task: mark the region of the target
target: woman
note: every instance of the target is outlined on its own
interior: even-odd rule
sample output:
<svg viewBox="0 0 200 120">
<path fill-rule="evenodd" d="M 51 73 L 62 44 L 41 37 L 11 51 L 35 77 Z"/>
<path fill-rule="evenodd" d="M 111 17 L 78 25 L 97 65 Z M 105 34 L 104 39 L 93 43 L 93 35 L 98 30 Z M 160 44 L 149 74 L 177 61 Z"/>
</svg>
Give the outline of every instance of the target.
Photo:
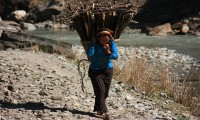
<svg viewBox="0 0 200 120">
<path fill-rule="evenodd" d="M 100 30 L 99 31 L 96 37 L 96 41 L 94 41 L 90 44 L 88 50 L 87 48 L 86 52 L 90 60 L 89 75 L 90 78 L 92 83 L 95 96 L 96 96 L 95 99 L 94 111 L 97 111 L 97 115 L 101 116 L 99 117 L 104 117 L 108 114 L 106 114 L 108 111 L 105 103 L 107 96 L 108 98 L 109 89 L 111 82 L 111 81 L 113 74 L 113 67 L 112 60 L 117 60 L 118 56 L 117 48 L 115 43 L 112 38 L 112 33 L 113 33 L 110 29 L 104 28 Z"/>
</svg>

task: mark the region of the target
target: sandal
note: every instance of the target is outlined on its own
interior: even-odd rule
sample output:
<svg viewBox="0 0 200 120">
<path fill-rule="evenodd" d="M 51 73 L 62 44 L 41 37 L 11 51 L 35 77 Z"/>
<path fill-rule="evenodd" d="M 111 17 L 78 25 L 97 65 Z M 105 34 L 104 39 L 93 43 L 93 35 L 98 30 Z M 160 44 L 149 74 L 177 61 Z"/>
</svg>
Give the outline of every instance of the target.
<svg viewBox="0 0 200 120">
<path fill-rule="evenodd" d="M 110 116 L 107 114 L 105 114 L 102 119 L 105 120 L 110 120 Z"/>
<path fill-rule="evenodd" d="M 99 118 L 102 118 L 104 120 L 109 120 L 110 118 L 108 114 L 106 113 L 100 112 L 100 113 L 99 115 L 99 111 L 97 114 Z"/>
<path fill-rule="evenodd" d="M 101 111 L 97 111 L 97 115 L 101 115 L 103 113 Z"/>
</svg>

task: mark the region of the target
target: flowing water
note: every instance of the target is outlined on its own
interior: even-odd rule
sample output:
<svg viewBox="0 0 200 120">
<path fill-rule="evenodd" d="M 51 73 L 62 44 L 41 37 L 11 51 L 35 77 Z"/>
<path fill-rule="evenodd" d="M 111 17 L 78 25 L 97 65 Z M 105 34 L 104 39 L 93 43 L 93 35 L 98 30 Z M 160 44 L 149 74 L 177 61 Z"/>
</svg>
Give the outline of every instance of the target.
<svg viewBox="0 0 200 120">
<path fill-rule="evenodd" d="M 180 35 L 160 36 L 148 36 L 144 34 L 138 34 L 122 33 L 121 37 L 120 38 L 120 42 L 117 44 L 120 46 L 134 46 L 138 47 L 142 46 L 147 47 L 162 47 L 167 48 L 172 50 L 176 50 L 177 53 L 186 54 L 184 55 L 189 55 L 195 58 L 200 59 L 200 36 L 186 35 Z M 39 29 L 35 31 L 27 32 L 30 34 L 47 38 L 56 40 L 68 42 L 68 43 L 80 45 L 80 37 L 79 37 L 77 32 L 75 31 L 69 31 L 68 29 L 56 30 L 43 29 Z"/>
</svg>

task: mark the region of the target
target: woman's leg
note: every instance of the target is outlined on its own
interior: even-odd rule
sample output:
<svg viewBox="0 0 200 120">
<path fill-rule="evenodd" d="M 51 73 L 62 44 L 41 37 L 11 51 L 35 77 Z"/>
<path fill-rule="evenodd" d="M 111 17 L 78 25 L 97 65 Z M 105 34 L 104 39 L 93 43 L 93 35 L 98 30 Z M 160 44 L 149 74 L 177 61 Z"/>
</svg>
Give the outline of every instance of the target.
<svg viewBox="0 0 200 120">
<path fill-rule="evenodd" d="M 105 99 L 108 97 L 110 85 L 112 80 L 113 72 L 113 68 L 105 70 L 104 77 L 105 91 Z"/>
<path fill-rule="evenodd" d="M 101 71 L 89 70 L 89 75 L 91 79 L 94 91 L 95 97 L 96 95 L 95 100 L 94 111 L 107 112 L 107 108 L 105 102 L 106 88 L 104 80 L 104 71 Z"/>
</svg>

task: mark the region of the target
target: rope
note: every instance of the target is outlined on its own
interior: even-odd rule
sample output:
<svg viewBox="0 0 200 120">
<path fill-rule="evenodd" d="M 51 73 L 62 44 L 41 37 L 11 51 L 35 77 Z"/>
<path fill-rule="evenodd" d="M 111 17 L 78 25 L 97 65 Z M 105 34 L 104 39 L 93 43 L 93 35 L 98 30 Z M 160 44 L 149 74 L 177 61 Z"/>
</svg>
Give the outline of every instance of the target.
<svg viewBox="0 0 200 120">
<path fill-rule="evenodd" d="M 84 63 L 84 61 L 90 61 L 86 59 L 82 59 L 78 61 L 78 71 L 81 77 L 81 87 L 83 92 L 85 93 L 84 79 L 86 75 L 86 67 Z M 80 69 L 81 67 L 80 68 L 81 62 L 83 62 L 83 70 L 84 68 L 83 74 Z"/>
</svg>

